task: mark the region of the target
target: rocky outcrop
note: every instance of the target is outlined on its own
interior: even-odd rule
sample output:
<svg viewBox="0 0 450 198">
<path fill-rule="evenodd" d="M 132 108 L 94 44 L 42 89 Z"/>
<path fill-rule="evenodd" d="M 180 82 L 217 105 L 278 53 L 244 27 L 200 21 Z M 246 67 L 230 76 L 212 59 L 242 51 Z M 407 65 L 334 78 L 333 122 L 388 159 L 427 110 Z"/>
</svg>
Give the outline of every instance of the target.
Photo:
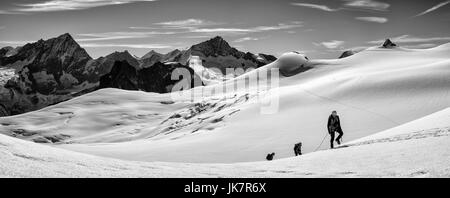
<svg viewBox="0 0 450 198">
<path fill-rule="evenodd" d="M 6 56 L 9 52 L 13 50 L 15 48 L 13 48 L 9 46 L 7 47 L 1 48 L 0 51 L 0 58 Z"/>
<path fill-rule="evenodd" d="M 65 34 L 58 37 L 47 40 L 40 40 L 35 43 L 30 43 L 20 48 L 16 48 L 14 53 L 10 53 L 0 57 L 0 66 L 15 70 L 17 76 L 8 80 L 6 84 L 0 88 L 0 102 L 12 115 L 38 109 L 53 104 L 70 99 L 72 94 L 86 88 L 91 84 L 95 83 L 95 74 L 87 72 L 85 66 L 92 59 L 84 49 L 79 46 L 69 34 Z"/>
<path fill-rule="evenodd" d="M 388 39 L 383 43 L 382 47 L 385 48 L 389 48 L 387 49 L 397 47 L 398 45 L 394 43 L 389 39 Z"/>
<path fill-rule="evenodd" d="M 151 66 L 158 62 L 163 62 L 163 59 L 164 55 L 157 52 L 153 50 L 143 56 L 141 59 L 142 65 L 143 68 Z"/>
<path fill-rule="evenodd" d="M 357 53 L 356 52 L 352 50 L 349 50 L 342 53 L 342 55 L 338 58 L 340 59 L 348 57 L 353 55 Z"/>
<path fill-rule="evenodd" d="M 115 52 L 106 56 L 107 57 L 101 57 L 95 60 L 90 61 L 87 65 L 86 68 L 87 69 L 89 73 L 91 73 L 95 74 L 95 78 L 94 81 L 98 81 L 100 77 L 110 72 L 112 68 L 116 61 L 126 61 L 136 69 L 140 69 L 142 67 L 141 66 L 138 60 L 127 51 L 122 51 L 124 52 Z"/>
<path fill-rule="evenodd" d="M 4 105 L 0 104 L 0 117 L 9 116 L 10 115 L 8 111 Z"/>
<path fill-rule="evenodd" d="M 199 56 L 210 57 L 210 56 L 214 57 L 221 56 L 232 56 L 236 58 L 240 58 L 244 57 L 246 53 L 238 51 L 237 49 L 232 47 L 221 37 L 217 36 L 209 40 L 196 45 L 194 45 L 190 48 L 191 52 L 192 55 Z"/>
<path fill-rule="evenodd" d="M 152 51 L 148 53 L 141 58 L 142 66 L 140 67 L 145 68 L 152 66 L 158 62 L 166 63 L 167 62 L 179 62 L 183 53 L 184 52 L 177 49 L 165 54 L 161 54 L 152 50 Z"/>
<path fill-rule="evenodd" d="M 182 87 L 192 88 L 204 85 L 199 75 L 196 74 L 193 69 L 187 66 L 183 65 L 179 63 L 161 63 L 159 62 L 151 67 L 142 69 L 138 73 L 139 88 L 147 92 L 168 93 L 173 92 L 172 88 L 177 84 L 181 82 L 188 83 L 187 85 Z M 183 76 L 189 76 L 189 79 L 183 79 Z M 172 80 L 172 76 L 175 79 L 180 79 L 178 80 Z M 177 91 L 182 91 L 180 90 L 174 90 Z"/>
<path fill-rule="evenodd" d="M 190 79 L 189 86 L 191 88 L 198 86 L 202 86 L 203 84 L 199 76 L 189 67 L 176 63 L 168 63 L 164 64 L 159 62 L 150 67 L 137 70 L 126 61 L 116 61 L 111 71 L 111 72 L 101 77 L 99 88 L 117 88 L 127 90 L 140 90 L 148 92 L 165 93 L 169 93 L 176 84 L 181 82 L 185 79 L 181 78 L 177 80 L 172 80 L 173 75 L 177 77 L 182 74 L 188 74 Z"/>
<path fill-rule="evenodd" d="M 257 55 L 262 58 L 262 61 L 260 62 L 267 64 L 271 63 L 277 60 L 277 58 L 275 56 L 271 55 L 264 54 L 261 53 Z"/>
<path fill-rule="evenodd" d="M 100 78 L 100 81 L 99 88 L 115 88 L 127 90 L 139 90 L 138 85 L 137 70 L 131 65 L 126 61 L 116 61 L 113 66 L 110 72 Z"/>
<path fill-rule="evenodd" d="M 90 81 L 92 76 L 85 73 L 85 64 L 92 59 L 83 48 L 78 45 L 68 33 L 46 41 L 42 40 L 35 43 L 27 44 L 20 49 L 15 55 L 2 57 L 1 62 L 2 66 L 15 68 L 19 76 L 18 83 L 22 85 L 21 88 L 23 92 L 29 94 L 34 93 L 38 93 L 46 95 L 56 93 L 73 88 L 85 81 Z"/>
</svg>

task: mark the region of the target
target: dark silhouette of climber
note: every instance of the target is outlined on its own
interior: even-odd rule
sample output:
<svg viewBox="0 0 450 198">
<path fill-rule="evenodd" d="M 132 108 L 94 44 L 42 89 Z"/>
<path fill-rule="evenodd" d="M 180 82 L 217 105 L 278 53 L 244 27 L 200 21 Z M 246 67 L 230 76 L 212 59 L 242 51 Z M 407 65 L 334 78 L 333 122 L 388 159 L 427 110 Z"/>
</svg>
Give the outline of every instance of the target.
<svg viewBox="0 0 450 198">
<path fill-rule="evenodd" d="M 343 134 L 342 127 L 341 129 L 340 119 L 337 113 L 337 111 L 333 111 L 331 115 L 329 116 L 328 123 L 327 128 L 328 126 L 328 131 L 331 137 L 330 144 L 331 148 L 334 148 L 334 142 L 335 140 L 339 146 L 340 145 Z M 339 134 L 336 140 L 333 138 L 335 138 L 335 134 L 336 132 Z"/>
<path fill-rule="evenodd" d="M 300 143 L 295 144 L 294 149 L 295 156 L 297 156 L 302 155 L 302 150 L 301 152 L 302 145 L 301 141 Z"/>
<path fill-rule="evenodd" d="M 266 158 L 268 161 L 272 161 L 274 157 L 275 153 L 269 153 L 266 157 Z"/>
</svg>

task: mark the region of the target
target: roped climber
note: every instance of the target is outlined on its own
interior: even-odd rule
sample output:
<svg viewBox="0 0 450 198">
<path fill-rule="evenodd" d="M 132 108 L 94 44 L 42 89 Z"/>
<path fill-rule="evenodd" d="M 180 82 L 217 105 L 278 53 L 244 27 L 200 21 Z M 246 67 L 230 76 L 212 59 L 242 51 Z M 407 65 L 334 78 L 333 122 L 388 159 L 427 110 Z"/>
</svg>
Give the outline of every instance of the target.
<svg viewBox="0 0 450 198">
<path fill-rule="evenodd" d="M 333 150 L 334 147 L 334 142 L 335 140 L 339 146 L 340 145 L 342 140 L 343 132 L 342 127 L 341 129 L 340 119 L 337 113 L 337 111 L 333 111 L 331 115 L 329 116 L 328 121 L 327 127 L 328 129 L 328 133 L 329 133 L 331 137 L 330 141 L 330 145 Z M 335 137 L 335 133 L 337 133 L 339 134 L 336 140 L 334 139 Z"/>
</svg>

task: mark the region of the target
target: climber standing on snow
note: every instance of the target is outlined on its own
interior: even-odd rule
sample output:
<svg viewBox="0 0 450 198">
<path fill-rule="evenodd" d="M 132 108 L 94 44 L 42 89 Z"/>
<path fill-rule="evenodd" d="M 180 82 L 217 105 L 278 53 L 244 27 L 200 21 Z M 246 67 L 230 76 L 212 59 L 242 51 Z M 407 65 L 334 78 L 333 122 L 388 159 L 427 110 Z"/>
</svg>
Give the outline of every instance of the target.
<svg viewBox="0 0 450 198">
<path fill-rule="evenodd" d="M 331 137 L 330 144 L 331 142 L 331 148 L 334 148 L 335 134 L 337 132 L 339 134 L 337 138 L 336 137 L 336 141 L 340 146 L 343 134 L 342 127 L 341 129 L 340 119 L 338 115 L 337 116 L 337 111 L 333 111 L 331 115 L 329 116 L 328 123 L 327 128 L 328 126 L 328 131 Z"/>
</svg>

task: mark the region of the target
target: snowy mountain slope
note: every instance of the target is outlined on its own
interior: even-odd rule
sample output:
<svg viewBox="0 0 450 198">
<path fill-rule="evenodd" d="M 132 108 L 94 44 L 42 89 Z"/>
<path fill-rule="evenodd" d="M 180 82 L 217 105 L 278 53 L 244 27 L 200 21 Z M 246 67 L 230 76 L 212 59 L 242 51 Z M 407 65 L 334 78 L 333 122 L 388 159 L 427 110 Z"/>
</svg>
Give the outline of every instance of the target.
<svg viewBox="0 0 450 198">
<path fill-rule="evenodd" d="M 98 155 L 129 160 L 179 162 L 239 162 L 262 161 L 267 153 L 276 151 L 276 158 L 293 157 L 292 146 L 301 140 L 304 152 L 328 148 L 328 141 L 320 145 L 326 134 L 326 121 L 331 111 L 336 110 L 340 113 L 345 134 L 344 141 L 348 142 L 363 137 L 412 121 L 450 106 L 450 56 L 450 44 L 435 48 L 426 50 L 411 50 L 400 48 L 385 49 L 374 47 L 344 59 L 334 60 L 306 60 L 302 55 L 293 53 L 287 54 L 275 62 L 223 83 L 227 86 L 236 81 L 243 81 L 247 78 L 255 78 L 257 73 L 272 68 L 279 68 L 284 76 L 280 80 L 280 87 L 272 89 L 270 94 L 259 93 L 255 90 L 237 90 L 226 94 L 214 93 L 210 91 L 224 84 L 219 84 L 183 92 L 177 99 L 171 99 L 169 94 L 161 95 L 138 92 L 128 92 L 110 89 L 98 91 L 39 111 L 17 116 L 0 119 L 5 124 L 0 129 L 2 133 L 33 141 L 59 143 L 57 147 Z M 267 115 L 260 113 L 262 105 L 258 102 L 258 98 L 273 99 L 279 96 L 280 102 L 279 113 Z M 190 94 L 207 92 L 197 97 L 194 102 L 190 101 Z"/>
<path fill-rule="evenodd" d="M 450 149 L 450 108 L 442 111 L 393 129 L 382 132 L 370 137 L 355 141 L 364 143 L 359 145 L 351 144 L 343 148 L 316 152 L 297 157 L 278 160 L 270 162 L 259 162 L 228 164 L 198 164 L 126 161 L 93 156 L 74 152 L 8 137 L 0 134 L 0 177 L 449 177 Z M 405 138 L 399 138 L 399 134 L 406 135 Z M 409 132 L 403 129 L 414 129 Z"/>
<path fill-rule="evenodd" d="M 14 69 L 10 68 L 2 67 L 4 68 L 0 68 L 0 86 L 4 86 L 7 82 L 9 80 L 12 78 L 17 77 L 17 74 L 16 74 Z"/>
<path fill-rule="evenodd" d="M 47 40 L 40 40 L 17 48 L 5 47 L 0 49 L 0 103 L 5 110 L 0 116 L 9 115 L 15 115 L 43 108 L 98 89 L 100 77 L 110 74 L 112 66 L 118 61 L 126 61 L 137 70 L 143 70 L 152 71 L 154 66 L 160 66 L 160 62 L 169 65 L 176 63 L 181 63 L 186 66 L 191 55 L 197 53 L 204 56 L 205 64 L 214 63 L 214 67 L 224 69 L 229 67 L 234 68 L 251 67 L 255 68 L 277 60 L 274 56 L 262 54 L 255 55 L 251 53 L 245 53 L 233 48 L 224 40 L 220 36 L 193 46 L 188 50 L 175 50 L 163 55 L 153 51 L 140 58 L 135 57 L 127 51 L 114 53 L 97 59 L 92 59 L 86 51 L 74 40 L 70 34 L 67 33 Z M 155 85 L 155 80 L 147 79 L 145 87 L 151 87 Z M 166 93 L 167 89 L 163 91 L 155 90 L 159 93 Z M 143 89 L 147 91 L 155 91 L 154 89 Z M 170 86 L 171 82 L 161 86 Z M 212 76 L 216 74 L 209 72 Z"/>
</svg>

